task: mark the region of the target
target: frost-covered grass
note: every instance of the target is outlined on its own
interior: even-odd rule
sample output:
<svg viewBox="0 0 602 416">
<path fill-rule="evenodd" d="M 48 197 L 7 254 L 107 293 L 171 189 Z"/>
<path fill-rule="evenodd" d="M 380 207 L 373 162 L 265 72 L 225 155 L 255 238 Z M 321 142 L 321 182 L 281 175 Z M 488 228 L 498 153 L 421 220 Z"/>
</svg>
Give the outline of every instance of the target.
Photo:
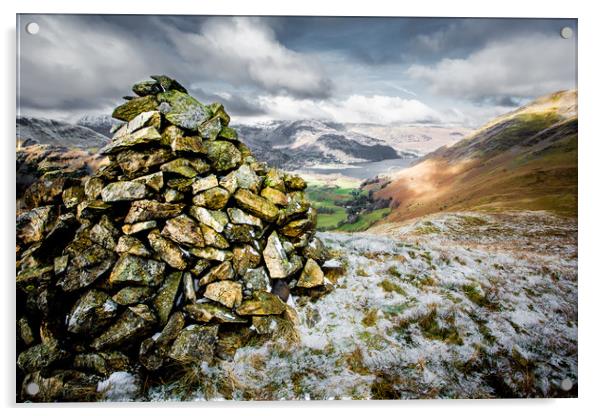
<svg viewBox="0 0 602 416">
<path fill-rule="evenodd" d="M 577 392 L 577 270 L 576 222 L 541 213 L 523 212 L 489 215 L 474 213 L 439 214 L 409 224 L 381 226 L 377 231 L 381 234 L 322 233 L 321 237 L 345 267 L 344 273 L 336 279 L 335 290 L 313 302 L 295 299 L 299 319 L 297 343 L 272 341 L 239 349 L 233 361 L 202 368 L 204 387 L 183 396 L 177 383 L 151 389 L 146 400 L 176 400 L 237 399 L 260 400 L 527 397 L 575 396 Z"/>
</svg>

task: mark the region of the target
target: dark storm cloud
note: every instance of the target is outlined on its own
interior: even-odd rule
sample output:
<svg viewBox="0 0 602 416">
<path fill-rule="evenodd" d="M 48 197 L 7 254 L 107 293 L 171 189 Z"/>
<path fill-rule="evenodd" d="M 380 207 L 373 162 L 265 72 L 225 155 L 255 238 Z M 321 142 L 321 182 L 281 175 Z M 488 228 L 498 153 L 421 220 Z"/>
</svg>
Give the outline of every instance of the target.
<svg viewBox="0 0 602 416">
<path fill-rule="evenodd" d="M 235 87 L 262 93 L 278 93 L 303 98 L 326 98 L 331 94 L 332 82 L 323 72 L 315 60 L 287 48 L 278 42 L 269 26 L 258 19 L 243 19 L 176 16 L 154 16 L 28 15 L 22 17 L 23 25 L 30 21 L 37 21 L 41 27 L 40 34 L 33 36 L 22 32 L 19 51 L 20 67 L 20 102 L 23 108 L 58 110 L 71 110 L 110 106 L 118 101 L 121 95 L 129 94 L 129 87 L 135 82 L 156 73 L 169 74 L 187 85 L 197 82 L 226 82 Z"/>
<path fill-rule="evenodd" d="M 293 48 L 303 51 L 309 48 L 315 48 L 340 52 L 367 64 L 427 62 L 437 60 L 444 56 L 449 58 L 460 57 L 481 48 L 493 40 L 501 40 L 535 32 L 557 36 L 562 27 L 569 26 L 576 30 L 574 19 L 527 19 L 445 18 L 341 17 L 325 17 L 317 19 L 312 17 L 271 17 L 268 21 L 277 34 L 279 40 Z"/>
<path fill-rule="evenodd" d="M 576 40 L 562 41 L 558 35 L 561 27 L 570 26 L 576 31 L 576 20 L 534 19 L 499 19 L 288 17 L 271 17 L 100 15 L 22 15 L 22 25 L 34 20 L 40 24 L 41 31 L 36 37 L 20 32 L 20 87 L 18 94 L 22 111 L 71 115 L 93 112 L 107 112 L 129 94 L 131 85 L 153 74 L 169 74 L 188 87 L 203 101 L 222 101 L 234 116 L 262 116 L 271 117 L 304 114 L 317 116 L 327 111 L 360 121 L 367 116 L 393 112 L 385 118 L 392 121 L 403 108 L 402 120 L 420 120 L 432 114 L 454 114 L 459 107 L 507 107 L 542 94 L 575 86 Z M 388 97 L 399 97 L 402 101 L 389 101 Z M 390 109 L 391 102 L 400 107 Z"/>
<path fill-rule="evenodd" d="M 241 95 L 227 94 L 219 94 L 210 93 L 197 86 L 193 85 L 189 90 L 200 100 L 207 103 L 218 102 L 222 104 L 229 113 L 236 114 L 242 116 L 257 116 L 266 114 L 265 110 L 260 107 L 256 102 L 252 101 Z"/>
</svg>

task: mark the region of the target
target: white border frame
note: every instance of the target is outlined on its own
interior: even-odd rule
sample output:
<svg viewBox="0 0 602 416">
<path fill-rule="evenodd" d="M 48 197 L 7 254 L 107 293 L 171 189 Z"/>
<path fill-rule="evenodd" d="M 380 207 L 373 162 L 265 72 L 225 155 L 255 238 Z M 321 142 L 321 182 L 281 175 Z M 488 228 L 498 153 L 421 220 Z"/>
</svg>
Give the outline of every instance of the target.
<svg viewBox="0 0 602 416">
<path fill-rule="evenodd" d="M 194 14 L 400 16 L 479 17 L 522 17 L 579 18 L 579 83 L 582 87 L 579 96 L 580 111 L 579 142 L 579 359 L 579 399 L 529 400 L 485 400 L 370 402 L 283 402 L 261 403 L 237 402 L 196 404 L 192 403 L 68 405 L 60 405 L 60 413 L 81 415 L 84 406 L 86 414 L 129 413 L 140 408 L 150 415 L 162 415 L 166 412 L 222 414 L 238 412 L 247 416 L 254 414 L 302 415 L 340 411 L 354 415 L 361 415 L 374 410 L 384 413 L 398 414 L 402 412 L 440 415 L 469 414 L 506 415 L 510 412 L 529 412 L 533 414 L 560 415 L 587 413 L 598 407 L 601 368 L 599 306 L 602 291 L 600 265 L 596 260 L 600 257 L 600 216 L 602 212 L 599 160 L 602 154 L 600 131 L 600 79 L 602 73 L 599 43 L 601 38 L 602 16 L 596 11 L 596 2 L 507 0 L 496 2 L 462 0 L 444 1 L 425 0 L 408 2 L 373 0 L 366 2 L 307 0 L 296 2 L 269 0 L 194 2 L 190 0 L 147 0 L 143 1 L 105 0 L 78 2 L 66 0 L 43 1 L 23 0 L 9 4 L 6 0 L 0 5 L 3 34 L 2 99 L 0 113 L 4 130 L 2 157 L 4 170 L 1 193 L 7 199 L 2 205 L 5 235 L 2 256 L 5 273 L 2 279 L 4 335 L 1 345 L 3 362 L 0 388 L 3 406 L 13 407 L 8 411 L 56 411 L 58 406 L 14 406 L 15 376 L 14 346 L 15 323 L 13 267 L 14 263 L 14 208 L 12 196 L 15 191 L 14 147 L 15 133 L 15 68 L 16 44 L 15 31 L 16 13 Z M 178 409 L 165 409 L 174 406 Z"/>
</svg>

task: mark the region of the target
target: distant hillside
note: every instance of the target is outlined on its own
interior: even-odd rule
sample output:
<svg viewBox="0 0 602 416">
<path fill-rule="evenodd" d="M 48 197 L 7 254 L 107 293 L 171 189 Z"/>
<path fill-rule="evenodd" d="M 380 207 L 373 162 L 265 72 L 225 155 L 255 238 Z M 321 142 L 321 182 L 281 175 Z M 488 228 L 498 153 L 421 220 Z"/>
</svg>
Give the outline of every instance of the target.
<svg viewBox="0 0 602 416">
<path fill-rule="evenodd" d="M 401 221 L 441 211 L 476 210 L 499 211 L 512 209 L 545 210 L 568 216 L 577 216 L 577 91 L 561 91 L 538 99 L 527 105 L 493 120 L 466 138 L 449 147 L 443 147 L 425 156 L 415 165 L 398 173 L 389 184 L 374 194 L 379 198 L 393 198 L 393 209 L 385 221 Z"/>
<path fill-rule="evenodd" d="M 19 116 L 16 120 L 16 127 L 17 139 L 21 142 L 45 144 L 88 150 L 102 147 L 111 140 L 109 138 L 89 128 L 55 120 L 25 116 Z"/>
</svg>

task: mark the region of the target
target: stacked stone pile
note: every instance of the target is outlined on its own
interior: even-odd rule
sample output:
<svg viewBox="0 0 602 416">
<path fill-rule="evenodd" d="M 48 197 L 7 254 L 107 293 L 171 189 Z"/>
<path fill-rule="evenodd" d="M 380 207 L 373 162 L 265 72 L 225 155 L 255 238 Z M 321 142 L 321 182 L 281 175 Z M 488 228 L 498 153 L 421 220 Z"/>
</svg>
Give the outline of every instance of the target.
<svg viewBox="0 0 602 416">
<path fill-rule="evenodd" d="M 62 191 L 62 204 L 40 206 L 20 215 L 17 220 L 17 293 L 18 366 L 23 380 L 22 399 L 45 400 L 90 400 L 93 391 L 82 388 L 115 371 L 142 371 L 152 375 L 171 368 L 230 358 L 251 334 L 267 334 L 277 330 L 281 323 L 297 319 L 288 299 L 291 292 L 303 297 L 328 291 L 321 265 L 325 262 L 325 248 L 314 235 L 317 214 L 304 195 L 306 184 L 300 177 L 274 170 L 257 161 L 229 125 L 230 118 L 221 104 L 202 105 L 176 81 L 165 76 L 156 76 L 133 86 L 136 97 L 124 97 L 128 100 L 114 110 L 113 117 L 124 122 L 114 133 L 113 140 L 101 150 L 110 162 L 84 181 Z M 39 391 L 30 391 L 33 384 Z"/>
</svg>

